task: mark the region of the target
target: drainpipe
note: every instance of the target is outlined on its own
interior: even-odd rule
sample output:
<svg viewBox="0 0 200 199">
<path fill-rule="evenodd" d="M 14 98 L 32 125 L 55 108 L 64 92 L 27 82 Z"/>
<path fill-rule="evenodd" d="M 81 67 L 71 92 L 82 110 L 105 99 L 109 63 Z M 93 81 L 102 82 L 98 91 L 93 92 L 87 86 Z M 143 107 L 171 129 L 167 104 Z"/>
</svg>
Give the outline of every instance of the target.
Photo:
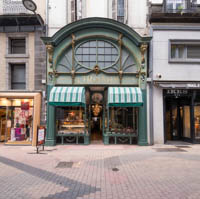
<svg viewBox="0 0 200 199">
<path fill-rule="evenodd" d="M 152 38 L 151 42 L 150 40 L 149 56 L 150 59 L 149 64 L 149 74 L 150 78 L 149 87 L 149 114 L 150 130 L 150 145 L 153 145 L 154 143 L 154 127 L 153 122 L 154 120 L 153 115 L 154 117 L 153 110 L 153 29 L 150 25 L 150 35 Z"/>
<path fill-rule="evenodd" d="M 46 0 L 46 23 L 45 21 L 46 25 L 46 36 L 48 36 L 48 32 L 49 22 L 49 0 Z"/>
</svg>

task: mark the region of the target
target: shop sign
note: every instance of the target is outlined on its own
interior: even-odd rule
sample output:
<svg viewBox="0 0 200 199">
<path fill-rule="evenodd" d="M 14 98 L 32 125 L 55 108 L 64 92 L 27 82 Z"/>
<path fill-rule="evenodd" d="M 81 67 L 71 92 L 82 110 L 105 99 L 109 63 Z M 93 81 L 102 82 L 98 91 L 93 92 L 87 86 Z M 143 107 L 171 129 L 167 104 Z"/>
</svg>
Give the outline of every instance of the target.
<svg viewBox="0 0 200 199">
<path fill-rule="evenodd" d="M 166 95 L 172 95 L 176 97 L 188 95 L 189 93 L 189 91 L 185 89 L 186 90 L 180 89 L 167 89 L 166 91 Z"/>
<path fill-rule="evenodd" d="M 191 88 L 200 88 L 200 83 L 191 83 L 186 85 L 188 86 L 186 87 Z"/>
<path fill-rule="evenodd" d="M 37 135 L 37 146 L 44 145 L 45 143 L 45 127 L 41 126 L 38 128 Z"/>
</svg>

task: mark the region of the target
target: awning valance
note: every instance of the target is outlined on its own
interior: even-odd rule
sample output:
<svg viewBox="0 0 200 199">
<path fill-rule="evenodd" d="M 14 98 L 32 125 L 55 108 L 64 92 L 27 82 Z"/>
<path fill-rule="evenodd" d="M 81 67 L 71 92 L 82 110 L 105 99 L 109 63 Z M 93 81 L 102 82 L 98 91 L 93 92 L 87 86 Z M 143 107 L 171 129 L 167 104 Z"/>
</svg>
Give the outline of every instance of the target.
<svg viewBox="0 0 200 199">
<path fill-rule="evenodd" d="M 59 106 L 85 106 L 85 88 L 83 87 L 53 87 L 50 92 L 49 103 L 50 105 Z"/>
<path fill-rule="evenodd" d="M 109 87 L 108 90 L 108 106 L 128 107 L 142 106 L 143 104 L 142 92 L 140 88 L 136 87 Z"/>
</svg>

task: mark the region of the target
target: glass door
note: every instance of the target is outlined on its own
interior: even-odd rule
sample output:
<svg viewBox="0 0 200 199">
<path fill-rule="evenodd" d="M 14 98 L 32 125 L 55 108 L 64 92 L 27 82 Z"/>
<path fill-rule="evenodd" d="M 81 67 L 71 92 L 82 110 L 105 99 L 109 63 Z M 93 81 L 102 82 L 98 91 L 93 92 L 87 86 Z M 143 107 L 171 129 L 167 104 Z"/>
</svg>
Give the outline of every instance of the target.
<svg viewBox="0 0 200 199">
<path fill-rule="evenodd" d="M 176 103 L 174 104 L 172 104 L 171 107 L 171 132 L 172 140 L 178 140 L 180 138 L 179 129 L 179 119 L 178 115 L 179 117 L 178 107 Z"/>
<path fill-rule="evenodd" d="M 195 107 L 194 105 L 194 138 L 200 142 L 200 105 L 196 105 Z"/>
<path fill-rule="evenodd" d="M 191 125 L 190 118 L 190 106 L 182 106 L 182 113 L 183 129 L 183 137 L 186 138 L 190 138 L 191 140 L 191 127 L 190 123 Z"/>
</svg>

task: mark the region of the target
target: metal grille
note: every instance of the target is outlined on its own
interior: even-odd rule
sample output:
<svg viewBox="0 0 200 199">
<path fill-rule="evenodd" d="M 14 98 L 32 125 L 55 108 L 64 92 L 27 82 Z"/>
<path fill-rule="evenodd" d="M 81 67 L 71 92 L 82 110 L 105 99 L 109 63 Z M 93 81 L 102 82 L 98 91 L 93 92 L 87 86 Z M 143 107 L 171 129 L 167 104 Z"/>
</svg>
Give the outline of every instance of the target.
<svg viewBox="0 0 200 199">
<path fill-rule="evenodd" d="M 23 6 L 22 1 L 23 0 L 3 0 L 3 14 L 9 14 L 24 13 L 29 13 L 27 9 Z"/>
</svg>

